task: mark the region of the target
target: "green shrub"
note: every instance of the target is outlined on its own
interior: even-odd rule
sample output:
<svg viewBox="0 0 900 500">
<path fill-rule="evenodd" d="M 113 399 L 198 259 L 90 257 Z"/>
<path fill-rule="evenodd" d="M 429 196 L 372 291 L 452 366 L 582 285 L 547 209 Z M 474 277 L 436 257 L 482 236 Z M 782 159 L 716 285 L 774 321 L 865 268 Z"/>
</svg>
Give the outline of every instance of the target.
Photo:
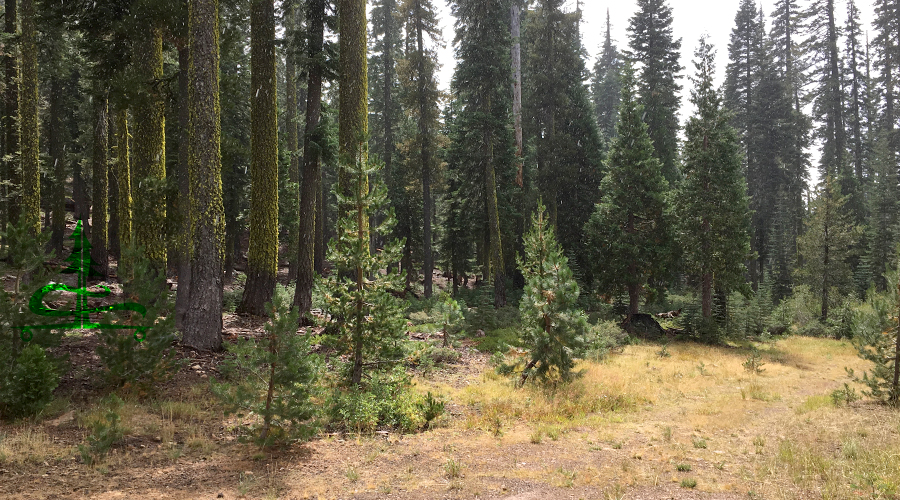
<svg viewBox="0 0 900 500">
<path fill-rule="evenodd" d="M 900 386 L 894 383 L 894 374 L 900 359 L 898 359 L 898 345 L 900 333 L 897 322 L 897 315 L 900 308 L 900 289 L 898 289 L 898 273 L 894 271 L 887 274 L 889 285 L 887 294 L 871 294 L 866 307 L 861 308 L 854 323 L 854 335 L 853 342 L 861 358 L 873 363 L 872 369 L 865 372 L 861 378 L 848 369 L 848 374 L 857 382 L 864 384 L 869 389 L 862 391 L 865 395 L 889 404 L 900 406 Z"/>
<path fill-rule="evenodd" d="M 336 388 L 332 393 L 328 406 L 328 416 L 331 426 L 361 433 L 370 433 L 381 427 L 393 428 L 408 432 L 416 431 L 425 427 L 442 414 L 444 410 L 444 403 L 429 393 L 424 396 L 411 389 L 408 375 L 397 366 L 392 372 L 375 372 L 366 386 L 355 389 Z"/>
<path fill-rule="evenodd" d="M 119 412 L 123 405 L 123 401 L 115 393 L 104 400 L 102 405 L 105 409 L 105 415 L 88 423 L 91 433 L 87 437 L 87 443 L 78 445 L 79 452 L 84 463 L 90 465 L 103 458 L 112 446 L 120 442 L 124 436 L 124 430 L 120 424 L 120 417 Z"/>
<path fill-rule="evenodd" d="M 59 375 L 57 367 L 46 355 L 44 349 L 39 345 L 32 343 L 23 348 L 8 371 L 4 371 L 4 376 L 0 381 L 0 417 L 11 419 L 36 414 L 46 406 L 52 399 L 52 394 L 59 381 Z"/>
<path fill-rule="evenodd" d="M 746 371 L 754 375 L 758 375 L 765 371 L 761 366 L 765 364 L 762 360 L 761 352 L 755 347 L 753 347 L 749 356 L 742 365 Z"/>
<path fill-rule="evenodd" d="M 223 294 L 223 311 L 226 312 L 233 313 L 241 301 L 244 289 L 237 286 L 231 290 L 225 290 Z"/>
<path fill-rule="evenodd" d="M 621 327 L 619 322 L 615 321 L 601 321 L 589 326 L 585 338 L 585 349 L 578 353 L 578 357 L 595 361 L 600 361 L 606 358 L 611 350 L 627 343 L 629 338 L 627 333 Z"/>
<path fill-rule="evenodd" d="M 266 308 L 272 311 L 269 322 L 265 326 L 266 335 L 257 341 L 245 338 L 226 347 L 231 356 L 221 364 L 221 372 L 226 380 L 221 383 L 211 381 L 211 391 L 224 402 L 226 412 L 241 415 L 253 415 L 257 417 L 248 427 L 248 431 L 255 435 L 255 442 L 262 446 L 295 441 L 310 438 L 316 430 L 318 408 L 313 400 L 319 368 L 319 358 L 310 353 L 310 336 L 296 334 L 300 315 L 295 308 L 289 310 L 286 298 L 277 292 Z"/>
</svg>

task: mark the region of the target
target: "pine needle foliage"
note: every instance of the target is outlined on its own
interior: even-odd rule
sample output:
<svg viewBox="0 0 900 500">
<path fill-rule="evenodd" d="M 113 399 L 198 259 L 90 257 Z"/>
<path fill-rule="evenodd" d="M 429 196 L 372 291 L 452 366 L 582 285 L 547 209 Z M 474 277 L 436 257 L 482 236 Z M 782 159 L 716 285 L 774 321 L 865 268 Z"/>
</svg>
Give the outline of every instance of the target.
<svg viewBox="0 0 900 500">
<path fill-rule="evenodd" d="M 855 381 L 864 384 L 868 389 L 863 391 L 865 395 L 896 407 L 900 407 L 900 333 L 900 276 L 897 271 L 890 271 L 886 276 L 888 281 L 892 286 L 893 293 L 874 295 L 868 300 L 874 313 L 870 318 L 862 317 L 858 319 L 853 342 L 861 358 L 873 363 L 872 369 L 863 373 L 862 377 L 856 376 L 853 370 L 848 369 L 848 373 Z"/>
<path fill-rule="evenodd" d="M 261 446 L 307 439 L 313 435 L 316 429 L 317 406 L 314 402 L 319 365 L 318 357 L 310 353 L 310 336 L 297 334 L 299 314 L 296 308 L 288 309 L 290 301 L 277 291 L 266 308 L 271 314 L 269 322 L 265 326 L 265 336 L 258 340 L 244 339 L 226 348 L 232 355 L 222 366 L 222 372 L 227 381 L 211 383 L 212 391 L 224 401 L 227 413 L 258 415 L 261 419 L 248 429 L 254 437 L 254 441 Z"/>
<path fill-rule="evenodd" d="M 536 214 L 532 216 L 532 229 L 525 235 L 524 242 L 525 257 L 518 259 L 518 264 L 526 282 L 519 308 L 522 315 L 522 341 L 528 350 L 530 359 L 522 371 L 521 380 L 522 385 L 530 375 L 540 381 L 568 381 L 573 377 L 574 355 L 584 349 L 587 324 L 586 316 L 576 305 L 580 291 L 572 272 L 550 225 L 543 204 L 539 202 Z"/>
<path fill-rule="evenodd" d="M 318 281 L 317 288 L 324 303 L 323 309 L 333 321 L 334 332 L 328 340 L 338 355 L 346 355 L 349 359 L 345 374 L 346 382 L 352 386 L 360 386 L 364 369 L 387 364 L 402 357 L 400 344 L 405 332 L 405 322 L 400 301 L 389 292 L 403 289 L 402 277 L 397 270 L 383 272 L 400 259 L 403 240 L 388 240 L 381 250 L 369 254 L 369 233 L 388 235 L 394 223 L 393 211 L 387 210 L 381 224 L 368 228 L 374 214 L 387 204 L 386 188 L 377 174 L 383 165 L 358 159 L 355 163 L 341 166 L 354 188 L 347 193 L 335 192 L 339 206 L 346 207 L 337 223 L 337 236 L 330 242 L 328 260 L 334 264 L 334 272 Z"/>
</svg>

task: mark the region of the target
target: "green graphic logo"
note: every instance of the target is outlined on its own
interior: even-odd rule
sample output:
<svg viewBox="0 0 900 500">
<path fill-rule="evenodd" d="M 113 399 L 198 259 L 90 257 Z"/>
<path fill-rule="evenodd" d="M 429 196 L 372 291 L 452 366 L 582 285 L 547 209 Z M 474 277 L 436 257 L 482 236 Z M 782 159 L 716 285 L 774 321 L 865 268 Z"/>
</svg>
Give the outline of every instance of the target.
<svg viewBox="0 0 900 500">
<path fill-rule="evenodd" d="M 103 291 L 88 291 L 87 277 L 102 275 L 90 267 L 93 263 L 90 256 L 90 244 L 83 232 L 81 219 L 79 220 L 71 237 L 74 241 L 73 251 L 66 260 L 70 265 L 60 272 L 78 275 L 76 288 L 57 283 L 50 283 L 33 294 L 29 300 L 29 309 L 35 314 L 48 317 L 72 317 L 72 321 L 64 323 L 29 325 L 19 327 L 21 331 L 20 337 L 24 343 L 33 339 L 34 329 L 58 330 L 65 329 L 135 329 L 134 337 L 136 341 L 141 342 L 146 338 L 146 326 L 138 326 L 92 322 L 90 318 L 90 313 L 100 313 L 112 311 L 133 311 L 145 317 L 147 308 L 137 303 L 124 303 L 92 308 L 88 307 L 88 297 L 99 298 L 108 296 L 112 293 L 107 286 L 99 286 Z M 44 305 L 43 298 L 52 291 L 62 291 L 76 294 L 74 310 L 69 311 L 52 309 Z"/>
</svg>

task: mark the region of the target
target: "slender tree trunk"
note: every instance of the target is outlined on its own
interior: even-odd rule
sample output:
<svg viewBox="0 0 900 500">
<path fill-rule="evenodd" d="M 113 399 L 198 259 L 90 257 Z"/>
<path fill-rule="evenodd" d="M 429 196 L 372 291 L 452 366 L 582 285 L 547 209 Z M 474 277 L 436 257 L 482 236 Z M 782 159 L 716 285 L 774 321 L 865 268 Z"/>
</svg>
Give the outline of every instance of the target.
<svg viewBox="0 0 900 500">
<path fill-rule="evenodd" d="M 298 278 L 298 264 L 300 228 L 300 214 L 299 210 L 300 202 L 300 160 L 298 148 L 298 131 L 299 125 L 297 117 L 297 80 L 295 58 L 294 52 L 289 44 L 285 50 L 286 106 L 286 132 L 287 145 L 290 162 L 288 177 L 289 184 L 296 187 L 291 191 L 289 207 L 290 213 L 288 224 L 288 247 L 289 263 L 288 280 L 292 281 Z M 287 37 L 293 39 L 296 28 L 296 6 L 285 4 L 285 32 Z"/>
<path fill-rule="evenodd" d="M 323 275 L 325 270 L 325 253 L 326 249 L 325 230 L 327 219 L 327 206 L 325 203 L 325 189 L 321 174 L 319 177 L 319 187 L 316 196 L 315 244 L 315 256 L 314 269 L 317 274 Z"/>
<path fill-rule="evenodd" d="M 220 144 L 221 140 L 219 92 L 218 0 L 193 0 L 189 5 L 190 60 L 188 66 L 188 96 L 189 118 L 188 122 L 189 152 L 191 250 L 190 254 L 191 280 L 188 308 L 184 317 L 184 344 L 200 350 L 221 350 L 222 312 L 225 217 L 222 193 Z"/>
<path fill-rule="evenodd" d="M 108 182 L 108 194 L 107 198 L 108 202 L 109 214 L 107 226 L 108 242 L 108 250 L 110 255 L 118 262 L 121 258 L 121 249 L 119 231 L 119 204 L 118 171 L 116 164 L 118 157 L 118 145 L 116 139 L 118 137 L 116 116 L 108 110 L 107 115 L 108 132 L 107 137 L 108 148 L 107 149 L 109 161 L 107 162 Z"/>
<path fill-rule="evenodd" d="M 422 10 L 421 0 L 416 0 L 415 26 L 417 39 L 417 70 L 419 102 L 419 125 L 418 123 L 423 194 L 423 258 L 424 296 L 429 299 L 432 295 L 434 262 L 432 248 L 432 208 L 433 202 L 431 192 L 431 158 L 430 129 L 431 115 L 430 104 L 428 100 L 428 88 L 432 75 L 430 71 L 426 72 L 425 62 L 426 54 L 424 50 Z"/>
<path fill-rule="evenodd" d="M 20 106 L 21 148 L 21 201 L 22 213 L 35 235 L 41 232 L 41 214 L 38 103 L 37 42 L 35 0 L 21 0 L 22 17 L 21 56 L 22 73 Z"/>
<path fill-rule="evenodd" d="M 178 202 L 180 227 L 176 249 L 177 261 L 177 282 L 175 312 L 176 327 L 182 330 L 186 313 L 189 307 L 189 300 L 191 292 L 191 279 L 192 221 L 191 207 L 194 201 L 191 196 L 190 165 L 190 108 L 191 104 L 189 80 L 191 51 L 188 44 L 178 47 L 179 71 L 178 77 L 179 95 L 179 117 L 180 137 L 178 153 L 177 177 L 179 204 Z M 199 85 L 210 84 L 204 81 Z"/>
<path fill-rule="evenodd" d="M 52 209 L 52 228 L 49 248 L 59 257 L 64 256 L 65 206 L 66 160 L 62 137 L 64 127 L 62 117 L 62 81 L 56 76 L 52 76 L 50 84 L 50 118 L 48 138 L 48 147 L 51 165 L 53 170 Z"/>
<path fill-rule="evenodd" d="M 900 404 L 900 314 L 898 314 L 898 328 L 896 334 L 894 360 L 894 369 L 891 394 L 890 402 L 895 406 Z M 900 297 L 900 279 L 898 281 L 898 297 Z M 898 312 L 900 312 L 900 299 L 898 299 Z"/>
<path fill-rule="evenodd" d="M 822 322 L 827 321 L 829 309 L 829 288 L 830 259 L 829 250 L 830 250 L 829 229 L 828 219 L 832 215 L 827 213 L 826 214 L 823 230 L 823 266 L 822 289 L 821 318 Z M 831 194 L 826 191 L 822 196 L 828 196 Z"/>
<path fill-rule="evenodd" d="M 511 61 L 513 76 L 512 83 L 513 105 L 512 110 L 513 114 L 516 145 L 516 158 L 518 169 L 516 180 L 517 184 L 520 188 L 524 186 L 523 167 L 524 163 L 523 158 L 522 106 L 521 83 L 522 85 L 521 70 L 520 16 L 519 6 L 516 0 L 510 4 L 511 24 L 511 35 L 513 43 L 511 50 Z"/>
<path fill-rule="evenodd" d="M 9 183 L 7 190 L 18 190 L 21 183 L 20 171 L 18 163 L 19 145 L 19 73 L 17 53 L 18 46 L 17 33 L 17 0 L 5 0 L 5 32 L 10 38 L 9 47 L 4 49 L 5 55 L 5 113 L 4 118 L 5 148 L 5 157 L 4 164 L 6 172 L 5 178 Z M 6 217 L 9 223 L 14 224 L 18 222 L 21 207 L 20 196 L 4 196 L 7 203 Z"/>
<path fill-rule="evenodd" d="M 247 281 L 238 313 L 262 316 L 269 314 L 263 305 L 270 301 L 274 292 L 278 268 L 278 150 L 275 40 L 275 21 L 274 0 L 252 0 L 251 13 L 251 114 L 252 132 L 250 238 Z"/>
<path fill-rule="evenodd" d="M 496 177 L 493 162 L 493 134 L 489 131 L 485 131 L 483 135 L 483 146 L 484 152 L 483 157 L 485 172 L 485 191 L 490 239 L 489 258 L 491 265 L 492 277 L 494 284 L 494 308 L 500 308 L 506 305 L 504 266 L 503 259 L 498 207 Z"/>
<path fill-rule="evenodd" d="M 95 83 L 94 108 L 95 106 L 92 163 L 93 190 L 92 195 L 93 199 L 91 217 L 93 225 L 91 239 L 91 258 L 96 265 L 96 269 L 105 277 L 109 274 L 109 261 L 107 247 L 108 225 L 108 100 L 105 87 L 99 83 Z"/>
<path fill-rule="evenodd" d="M 118 211 L 120 247 L 129 248 L 133 243 L 132 226 L 132 209 L 131 178 L 127 108 L 121 107 L 116 114 L 116 122 L 117 160 L 116 164 L 118 181 Z M 120 282 L 129 282 L 132 278 L 129 257 L 124 254 L 119 259 L 117 272 Z"/>
<path fill-rule="evenodd" d="M 312 63 L 308 69 L 306 113 L 305 120 L 303 168 L 303 183 L 301 187 L 298 254 L 296 258 L 298 265 L 297 284 L 295 289 L 294 304 L 298 309 L 303 322 L 305 313 L 309 312 L 312 302 L 312 290 L 316 268 L 316 253 L 318 241 L 318 225 L 321 215 L 317 213 L 317 202 L 320 194 L 322 181 L 320 151 L 311 143 L 317 139 L 317 129 L 321 115 L 321 108 L 323 69 L 320 64 Z M 309 13 L 308 26 L 308 55 L 311 61 L 322 56 L 324 36 L 325 0 L 313 0 Z"/>
<path fill-rule="evenodd" d="M 713 283 L 712 274 L 709 272 L 704 272 L 701 278 L 701 313 L 703 318 L 708 318 L 712 316 L 712 301 Z"/>
<path fill-rule="evenodd" d="M 134 197 L 134 213 L 141 215 L 133 218 L 134 241 L 143 251 L 155 273 L 160 276 L 165 276 L 167 269 L 167 255 L 165 227 L 166 213 L 165 195 L 161 188 L 166 176 L 165 164 L 165 109 L 161 87 L 163 72 L 162 30 L 148 21 L 135 42 L 136 70 L 143 88 L 136 100 L 133 117 L 135 122 L 133 179 Z"/>
</svg>

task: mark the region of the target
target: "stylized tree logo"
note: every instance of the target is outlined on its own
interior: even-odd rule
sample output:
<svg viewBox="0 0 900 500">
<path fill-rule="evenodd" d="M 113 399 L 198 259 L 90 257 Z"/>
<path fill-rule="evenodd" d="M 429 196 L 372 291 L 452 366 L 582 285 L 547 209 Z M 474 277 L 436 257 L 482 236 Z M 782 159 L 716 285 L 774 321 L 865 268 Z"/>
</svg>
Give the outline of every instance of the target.
<svg viewBox="0 0 900 500">
<path fill-rule="evenodd" d="M 91 267 L 93 263 L 90 256 L 91 245 L 84 234 L 81 220 L 79 220 L 71 237 L 74 241 L 73 251 L 66 260 L 70 265 L 60 272 L 78 274 L 77 287 L 73 288 L 63 284 L 51 283 L 46 285 L 32 295 L 29 301 L 29 308 L 34 314 L 50 317 L 73 317 L 72 321 L 65 323 L 31 325 L 21 326 L 20 337 L 25 343 L 33 339 L 33 329 L 97 329 L 101 328 L 118 329 L 135 329 L 134 337 L 139 343 L 145 339 L 147 327 L 118 324 L 91 322 L 89 314 L 121 310 L 133 311 L 145 317 L 147 309 L 141 304 L 129 302 L 93 308 L 88 307 L 88 297 L 100 298 L 108 296 L 112 293 L 107 286 L 101 285 L 102 291 L 89 291 L 87 281 L 90 276 L 103 276 Z M 62 291 L 76 294 L 74 310 L 68 311 L 51 309 L 43 304 L 43 298 L 52 291 Z"/>
</svg>

